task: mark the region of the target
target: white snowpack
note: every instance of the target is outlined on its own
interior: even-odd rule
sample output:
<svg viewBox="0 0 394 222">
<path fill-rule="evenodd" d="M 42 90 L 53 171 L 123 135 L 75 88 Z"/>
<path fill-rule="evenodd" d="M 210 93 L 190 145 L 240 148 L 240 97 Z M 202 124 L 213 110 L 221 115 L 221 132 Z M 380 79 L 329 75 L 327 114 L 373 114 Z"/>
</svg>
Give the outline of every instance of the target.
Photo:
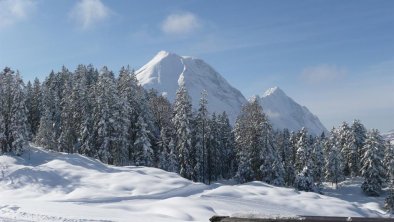
<svg viewBox="0 0 394 222">
<path fill-rule="evenodd" d="M 192 182 L 181 177 L 175 173 L 171 173 L 155 168 L 130 166 L 122 167 L 117 167 L 106 165 L 96 160 L 76 154 L 69 154 L 53 152 L 34 147 L 20 157 L 0 155 L 0 221 L 206 221 L 214 215 L 272 215 L 284 217 L 294 217 L 299 215 L 360 216 L 388 216 L 381 209 L 384 197 L 365 197 L 360 188 L 360 180 L 344 182 L 342 189 L 334 190 L 328 185 L 324 191 L 327 196 L 309 192 L 298 192 L 291 188 L 276 187 L 257 181 L 239 185 L 235 185 L 234 181 L 224 181 L 210 185 Z"/>
</svg>

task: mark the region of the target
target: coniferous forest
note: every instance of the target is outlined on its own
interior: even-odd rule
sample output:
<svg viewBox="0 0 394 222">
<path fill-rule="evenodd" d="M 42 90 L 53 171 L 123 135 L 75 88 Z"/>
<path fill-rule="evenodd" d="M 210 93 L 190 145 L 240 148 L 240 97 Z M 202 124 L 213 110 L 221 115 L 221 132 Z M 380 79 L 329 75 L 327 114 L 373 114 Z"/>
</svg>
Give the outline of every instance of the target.
<svg viewBox="0 0 394 222">
<path fill-rule="evenodd" d="M 0 74 L 0 154 L 8 153 L 19 155 L 29 151 L 28 141 L 47 149 L 61 152 L 76 153 L 95 158 L 105 163 L 115 165 L 132 165 L 154 167 L 178 173 L 183 177 L 195 181 L 209 184 L 222 179 L 235 179 L 241 183 L 257 180 L 279 186 L 293 187 L 298 190 L 319 192 L 323 182 L 329 182 L 335 185 L 350 177 L 363 177 L 364 181 L 361 187 L 366 195 L 379 196 L 384 186 L 390 186 L 389 193 L 385 203 L 387 209 L 394 209 L 394 148 L 384 141 L 378 130 L 373 129 L 368 131 L 358 119 L 351 124 L 345 123 L 326 134 L 311 136 L 305 128 L 297 132 L 277 131 L 273 129 L 257 100 L 252 100 L 245 104 L 234 125 L 231 125 L 226 113 L 208 113 L 209 103 L 206 92 L 202 91 L 198 107 L 193 107 L 186 88 L 180 85 L 173 104 L 155 90 L 146 90 L 140 86 L 130 67 L 122 67 L 117 74 L 105 67 L 98 70 L 91 65 L 79 65 L 74 72 L 64 67 L 58 72 L 52 71 L 42 83 L 37 79 L 32 82 L 24 83 L 19 73 L 5 67 Z"/>
</svg>

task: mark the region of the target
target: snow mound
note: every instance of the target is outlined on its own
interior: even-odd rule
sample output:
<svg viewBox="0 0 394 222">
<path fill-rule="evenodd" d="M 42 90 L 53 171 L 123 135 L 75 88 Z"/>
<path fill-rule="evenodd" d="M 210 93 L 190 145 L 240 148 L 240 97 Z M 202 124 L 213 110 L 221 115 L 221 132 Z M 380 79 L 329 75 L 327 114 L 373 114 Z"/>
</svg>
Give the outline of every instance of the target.
<svg viewBox="0 0 394 222">
<path fill-rule="evenodd" d="M 311 113 L 305 106 L 301 106 L 288 96 L 278 87 L 274 87 L 267 90 L 262 96 L 260 101 L 264 111 L 267 115 L 274 128 L 280 130 L 287 128 L 291 131 L 298 131 L 303 127 L 307 128 L 309 133 L 313 135 L 319 135 L 323 132 L 327 133 L 326 129 L 320 121 L 317 116 Z"/>
<path fill-rule="evenodd" d="M 217 72 L 209 65 L 202 60 L 188 56 L 180 56 L 176 54 L 164 51 L 160 51 L 154 58 L 145 65 L 136 71 L 136 76 L 140 84 L 147 89 L 155 89 L 159 92 L 164 93 L 171 102 L 175 100 L 177 88 L 181 85 L 185 85 L 192 99 L 193 107 L 197 110 L 202 91 L 206 90 L 208 94 L 208 110 L 211 112 L 221 113 L 226 110 L 231 122 L 234 123 L 241 109 L 242 105 L 247 102 L 243 95 L 238 90 L 233 87 Z"/>
<path fill-rule="evenodd" d="M 260 182 L 253 182 L 237 185 L 230 181 L 208 185 L 192 182 L 181 177 L 177 174 L 154 168 L 133 166 L 117 167 L 106 165 L 96 160 L 78 155 L 52 152 L 35 147 L 31 147 L 30 151 L 19 157 L 4 155 L 0 157 L 0 221 L 157 221 L 206 221 L 214 215 L 230 216 L 235 215 L 274 215 L 292 217 L 299 215 L 358 216 L 387 216 L 380 208 L 384 198 L 365 197 L 361 192 L 360 185 L 361 181 L 354 181 L 341 185 L 346 188 L 340 190 L 326 189 L 327 197 L 314 193 L 299 192 L 289 188 L 277 187 Z"/>
</svg>

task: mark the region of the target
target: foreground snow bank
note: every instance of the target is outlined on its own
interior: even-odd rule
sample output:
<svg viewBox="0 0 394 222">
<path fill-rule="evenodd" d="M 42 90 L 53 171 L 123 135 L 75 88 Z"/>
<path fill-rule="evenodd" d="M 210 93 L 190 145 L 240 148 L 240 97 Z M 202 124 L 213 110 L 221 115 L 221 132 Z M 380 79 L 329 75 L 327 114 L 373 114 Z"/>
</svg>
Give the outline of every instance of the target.
<svg viewBox="0 0 394 222">
<path fill-rule="evenodd" d="M 132 221 L 207 221 L 212 215 L 277 215 L 284 216 L 307 215 L 352 216 L 371 216 L 375 217 L 388 216 L 380 209 L 384 197 L 378 198 L 366 197 L 361 193 L 359 180 L 347 181 L 339 190 L 325 189 L 326 196 L 313 193 L 298 192 L 293 189 L 276 187 L 260 182 L 255 182 L 239 185 L 227 185 L 223 183 L 217 183 L 208 186 L 200 183 L 194 183 L 181 177 L 176 174 L 153 168 L 132 166 L 124 167 L 117 167 L 109 166 L 95 160 L 75 154 L 68 154 L 52 152 L 32 147 L 30 151 L 20 157 L 8 156 L 0 156 L 0 221 Z"/>
</svg>

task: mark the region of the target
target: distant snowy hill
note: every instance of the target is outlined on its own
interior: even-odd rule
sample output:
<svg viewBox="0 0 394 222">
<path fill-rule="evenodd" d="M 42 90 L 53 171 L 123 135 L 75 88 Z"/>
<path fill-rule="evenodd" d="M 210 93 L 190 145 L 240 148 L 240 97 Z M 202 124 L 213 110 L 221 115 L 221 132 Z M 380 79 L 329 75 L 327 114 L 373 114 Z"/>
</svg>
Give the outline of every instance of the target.
<svg viewBox="0 0 394 222">
<path fill-rule="evenodd" d="M 300 192 L 291 188 L 277 187 L 258 181 L 237 185 L 230 181 L 206 185 L 187 180 L 174 173 L 170 173 L 156 168 L 131 166 L 119 167 L 106 165 L 96 160 L 76 154 L 69 154 L 53 152 L 36 147 L 31 147 L 30 152 L 26 152 L 20 157 L 4 155 L 0 155 L 0 221 L 73 221 L 77 222 L 92 221 L 206 221 L 214 215 L 248 215 L 252 214 L 277 216 L 314 215 L 339 216 L 352 216 L 375 217 L 388 216 L 380 207 L 385 197 L 365 197 L 360 188 L 362 179 L 341 184 L 338 190 L 332 189 L 328 183 L 323 190 L 326 196 L 310 192 Z"/>
<path fill-rule="evenodd" d="M 161 50 L 154 58 L 136 72 L 137 78 L 142 86 L 147 89 L 153 88 L 162 93 L 166 94 L 168 99 L 173 102 L 175 98 L 178 87 L 181 83 L 185 85 L 192 99 L 193 107 L 197 109 L 202 90 L 206 90 L 208 94 L 208 109 L 211 113 L 214 112 L 220 113 L 226 111 L 232 123 L 234 123 L 240 111 L 243 104 L 247 102 L 245 98 L 240 91 L 231 86 L 224 78 L 209 65 L 202 60 L 197 58 L 181 56 Z"/>
<path fill-rule="evenodd" d="M 278 87 L 274 87 L 267 90 L 262 96 L 260 101 L 264 111 L 273 125 L 274 128 L 278 129 L 282 129 L 286 128 L 292 131 L 297 131 L 303 127 L 307 128 L 309 133 L 316 135 L 319 135 L 323 132 L 327 132 L 326 128 L 323 125 L 318 118 L 318 117 L 311 113 L 305 106 L 301 106 L 288 96 Z"/>
<path fill-rule="evenodd" d="M 391 144 L 394 144 L 394 130 L 390 130 L 389 132 L 385 133 L 382 134 L 385 140 L 390 141 Z"/>
</svg>

